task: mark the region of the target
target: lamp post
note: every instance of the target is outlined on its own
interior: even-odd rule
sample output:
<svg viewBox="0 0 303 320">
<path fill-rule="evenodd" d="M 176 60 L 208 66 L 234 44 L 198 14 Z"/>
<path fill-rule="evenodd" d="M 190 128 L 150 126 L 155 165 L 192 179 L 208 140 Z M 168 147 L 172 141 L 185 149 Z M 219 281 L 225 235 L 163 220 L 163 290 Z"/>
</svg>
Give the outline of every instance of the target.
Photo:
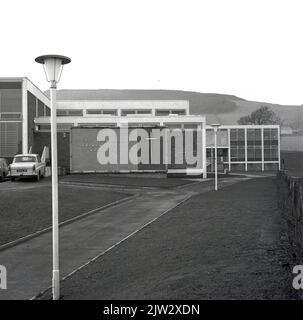
<svg viewBox="0 0 303 320">
<path fill-rule="evenodd" d="M 212 128 L 213 126 L 214 132 L 214 140 L 215 156 L 215 191 L 219 190 L 218 189 L 218 185 L 217 170 L 217 134 L 218 128 L 222 125 L 218 124 L 211 124 Z"/>
<path fill-rule="evenodd" d="M 51 126 L 51 161 L 52 183 L 52 230 L 53 252 L 52 286 L 53 300 L 58 300 L 60 297 L 60 284 L 59 261 L 59 236 L 58 213 L 58 184 L 57 161 L 57 137 L 56 114 L 56 88 L 61 76 L 63 65 L 71 62 L 71 59 L 67 57 L 58 55 L 44 55 L 36 58 L 35 61 L 43 65 L 47 80 L 51 84 L 50 89 Z"/>
</svg>

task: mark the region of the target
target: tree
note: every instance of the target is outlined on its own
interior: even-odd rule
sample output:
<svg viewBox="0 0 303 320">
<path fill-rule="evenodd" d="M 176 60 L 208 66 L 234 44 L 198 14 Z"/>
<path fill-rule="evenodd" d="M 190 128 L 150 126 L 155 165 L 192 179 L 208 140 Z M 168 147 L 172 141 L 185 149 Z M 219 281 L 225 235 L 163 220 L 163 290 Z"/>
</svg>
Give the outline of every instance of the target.
<svg viewBox="0 0 303 320">
<path fill-rule="evenodd" d="M 251 115 L 244 116 L 240 118 L 237 122 L 241 125 L 247 125 L 252 124 L 256 125 L 275 124 L 282 124 L 282 122 L 278 115 L 273 111 L 271 110 L 266 106 L 261 106 L 260 108 L 252 112 Z"/>
</svg>

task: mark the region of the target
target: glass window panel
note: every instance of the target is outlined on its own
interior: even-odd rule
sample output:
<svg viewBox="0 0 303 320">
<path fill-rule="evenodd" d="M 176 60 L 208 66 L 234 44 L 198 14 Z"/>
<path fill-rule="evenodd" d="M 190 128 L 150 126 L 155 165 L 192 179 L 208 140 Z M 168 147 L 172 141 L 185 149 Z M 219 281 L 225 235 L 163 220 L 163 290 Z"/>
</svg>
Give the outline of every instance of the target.
<svg viewBox="0 0 303 320">
<path fill-rule="evenodd" d="M 136 113 L 139 114 L 151 114 L 151 110 L 149 109 L 144 109 L 146 110 L 142 109 L 140 109 L 136 110 Z"/>
<path fill-rule="evenodd" d="M 274 140 L 278 140 L 278 129 L 271 129 L 271 139 Z"/>
<path fill-rule="evenodd" d="M 0 119 L 5 119 L 7 120 L 12 119 L 21 119 L 21 115 L 23 114 L 20 113 L 0 113 Z"/>
<path fill-rule="evenodd" d="M 217 136 L 218 138 L 218 143 L 217 141 L 218 146 L 228 146 L 228 134 L 227 130 L 223 129 L 219 129 L 218 132 Z"/>
<path fill-rule="evenodd" d="M 156 110 L 156 116 L 165 116 L 169 115 L 169 110 Z"/>
<path fill-rule="evenodd" d="M 12 157 L 16 154 L 17 154 L 21 146 L 22 132 L 21 128 L 22 124 L 21 122 L 0 122 L 0 157 Z"/>
<path fill-rule="evenodd" d="M 235 129 L 231 129 L 230 132 L 230 140 L 232 141 L 236 141 L 237 139 L 237 130 Z"/>
<path fill-rule="evenodd" d="M 43 117 L 44 115 L 44 105 L 39 99 L 38 101 L 38 117 Z"/>
<path fill-rule="evenodd" d="M 90 109 L 86 110 L 86 113 L 89 114 L 101 114 L 101 109 Z"/>
<path fill-rule="evenodd" d="M 181 115 L 185 115 L 185 110 L 181 110 L 177 109 L 175 110 L 171 110 L 171 113 L 174 114 Z"/>
<path fill-rule="evenodd" d="M 245 144 L 245 140 L 238 140 L 237 143 L 238 146 L 243 146 L 244 148 Z"/>
<path fill-rule="evenodd" d="M 247 129 L 247 140 L 250 141 L 254 141 L 255 139 L 255 130 L 253 129 Z"/>
<path fill-rule="evenodd" d="M 56 112 L 57 116 L 65 116 L 67 114 L 66 111 L 67 110 L 61 109 L 57 109 Z"/>
<path fill-rule="evenodd" d="M 22 90 L 18 89 L 0 89 L 0 112 L 22 112 Z"/>
<path fill-rule="evenodd" d="M 135 110 L 122 110 L 121 113 L 122 116 L 127 116 L 128 115 L 135 114 Z"/>
<path fill-rule="evenodd" d="M 117 110 L 103 110 L 103 114 L 108 115 L 117 115 Z"/>
<path fill-rule="evenodd" d="M 270 140 L 270 129 L 264 129 L 264 140 Z"/>
<path fill-rule="evenodd" d="M 237 161 L 244 161 L 245 159 L 245 149 L 243 148 L 239 148 L 238 151 L 238 158 L 239 160 Z"/>
<path fill-rule="evenodd" d="M 261 129 L 255 129 L 255 141 L 260 141 L 261 143 Z"/>
<path fill-rule="evenodd" d="M 240 140 L 244 140 L 245 138 L 245 133 L 244 129 L 237 129 L 238 131 L 238 138 L 239 142 Z"/>
<path fill-rule="evenodd" d="M 67 110 L 67 115 L 72 116 L 82 116 L 83 114 L 83 110 L 79 109 L 71 109 Z"/>
</svg>

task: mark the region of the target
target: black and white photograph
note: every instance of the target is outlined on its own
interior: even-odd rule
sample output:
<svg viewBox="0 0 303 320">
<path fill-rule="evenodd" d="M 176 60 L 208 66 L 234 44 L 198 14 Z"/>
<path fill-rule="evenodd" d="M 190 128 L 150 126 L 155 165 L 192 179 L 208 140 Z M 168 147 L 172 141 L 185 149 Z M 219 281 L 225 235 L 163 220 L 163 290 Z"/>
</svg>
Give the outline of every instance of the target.
<svg viewBox="0 0 303 320">
<path fill-rule="evenodd" d="M 296 304 L 303 299 L 303 2 L 298 0 L 111 0 L 66 1 L 13 0 L 1 3 L 0 104 L 0 306 L 14 308 L 9 300 L 27 300 L 33 311 L 37 305 L 45 305 L 44 314 L 60 305 L 92 319 L 101 319 L 177 317 L 184 319 L 203 315 L 203 305 L 217 301 L 212 308 L 239 302 L 291 301 Z M 82 300 L 94 301 L 91 310 Z M 78 301 L 70 306 L 66 300 Z"/>
</svg>

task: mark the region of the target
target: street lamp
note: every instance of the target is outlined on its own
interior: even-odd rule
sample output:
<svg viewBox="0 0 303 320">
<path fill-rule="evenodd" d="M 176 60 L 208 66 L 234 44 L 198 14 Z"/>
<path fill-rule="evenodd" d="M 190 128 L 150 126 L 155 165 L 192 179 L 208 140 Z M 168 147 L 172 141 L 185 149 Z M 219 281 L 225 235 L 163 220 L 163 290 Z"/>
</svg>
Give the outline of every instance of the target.
<svg viewBox="0 0 303 320">
<path fill-rule="evenodd" d="M 59 236 L 58 213 L 58 184 L 57 161 L 57 137 L 56 114 L 56 88 L 61 76 L 63 65 L 71 62 L 71 59 L 67 57 L 59 55 L 44 55 L 36 58 L 35 61 L 43 65 L 47 80 L 47 81 L 51 83 L 50 90 L 51 125 L 51 159 L 52 181 L 52 227 L 53 249 L 53 262 L 52 285 L 53 300 L 58 300 L 60 297 L 60 285 L 59 262 Z"/>
<path fill-rule="evenodd" d="M 218 128 L 222 125 L 214 123 L 216 124 L 211 124 L 212 128 L 213 126 L 214 132 L 214 140 L 215 156 L 215 191 L 219 190 L 218 189 L 217 168 L 217 134 Z"/>
</svg>

